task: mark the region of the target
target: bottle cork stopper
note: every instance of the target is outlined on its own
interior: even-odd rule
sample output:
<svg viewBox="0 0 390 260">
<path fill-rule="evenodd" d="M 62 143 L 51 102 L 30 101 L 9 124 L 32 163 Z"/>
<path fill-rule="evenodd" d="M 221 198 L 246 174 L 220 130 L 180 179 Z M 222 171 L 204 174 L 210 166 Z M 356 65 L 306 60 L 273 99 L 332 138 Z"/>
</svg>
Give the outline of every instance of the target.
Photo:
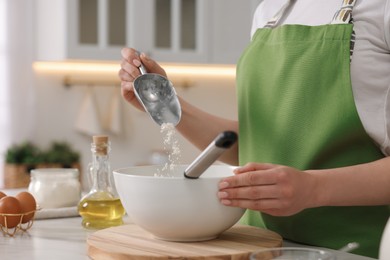
<svg viewBox="0 0 390 260">
<path fill-rule="evenodd" d="M 96 135 L 94 136 L 93 137 L 93 143 L 97 145 L 102 144 L 107 144 L 108 142 L 108 136 L 106 135 Z"/>
<path fill-rule="evenodd" d="M 108 140 L 108 136 L 106 135 L 96 135 L 94 136 L 93 137 L 93 142 L 95 145 L 96 149 L 96 153 L 99 155 L 107 155 Z"/>
</svg>

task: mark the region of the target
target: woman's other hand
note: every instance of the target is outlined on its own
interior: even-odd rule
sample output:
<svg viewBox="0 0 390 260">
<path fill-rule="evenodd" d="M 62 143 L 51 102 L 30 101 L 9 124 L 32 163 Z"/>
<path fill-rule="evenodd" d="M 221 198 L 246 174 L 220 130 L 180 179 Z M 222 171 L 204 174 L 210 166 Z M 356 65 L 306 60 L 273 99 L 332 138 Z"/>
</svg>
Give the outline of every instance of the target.
<svg viewBox="0 0 390 260">
<path fill-rule="evenodd" d="M 121 64 L 121 68 L 118 73 L 119 77 L 121 81 L 121 92 L 123 97 L 130 103 L 140 110 L 144 110 L 142 106 L 138 101 L 135 96 L 133 88 L 133 82 L 140 74 L 139 68 L 142 62 L 148 72 L 163 75 L 165 78 L 167 75 L 163 68 L 157 63 L 145 54 L 138 55 L 138 53 L 135 49 L 131 48 L 123 48 L 121 52 L 122 58 Z"/>
<path fill-rule="evenodd" d="M 235 175 L 224 179 L 219 184 L 219 189 L 218 196 L 222 204 L 228 206 L 232 206 L 250 209 L 260 211 L 271 215 L 280 216 L 288 216 L 299 212 L 306 208 L 315 207 L 317 187 L 315 176 L 311 173 L 302 171 L 289 167 L 271 164 L 251 163 L 234 170 Z"/>
</svg>

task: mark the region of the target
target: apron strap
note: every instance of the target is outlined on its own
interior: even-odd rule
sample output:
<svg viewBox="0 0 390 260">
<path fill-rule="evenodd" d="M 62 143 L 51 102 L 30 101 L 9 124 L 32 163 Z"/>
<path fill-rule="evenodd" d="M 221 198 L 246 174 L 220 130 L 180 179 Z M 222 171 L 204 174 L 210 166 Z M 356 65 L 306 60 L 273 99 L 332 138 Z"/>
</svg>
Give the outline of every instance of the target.
<svg viewBox="0 0 390 260">
<path fill-rule="evenodd" d="M 347 24 L 351 22 L 352 18 L 352 10 L 355 5 L 357 1 L 358 0 L 343 0 L 342 6 L 341 7 L 335 14 L 331 23 L 332 24 Z"/>
<path fill-rule="evenodd" d="M 342 6 L 341 7 L 335 14 L 331 23 L 332 24 L 344 24 L 353 23 L 352 12 L 353 8 L 358 0 L 343 0 Z M 356 36 L 354 29 L 352 32 L 350 44 L 350 62 L 352 59 L 355 42 Z"/>
<path fill-rule="evenodd" d="M 264 27 L 265 28 L 272 28 L 276 27 L 276 26 L 280 20 L 284 15 L 287 10 L 296 0 L 288 0 L 281 8 L 267 23 Z"/>
<path fill-rule="evenodd" d="M 341 7 L 335 14 L 332 20 L 331 24 L 347 24 L 351 22 L 352 18 L 352 10 L 355 5 L 357 1 L 358 0 L 343 0 L 342 6 Z M 283 17 L 287 10 L 296 0 L 288 0 L 280 9 L 267 23 L 264 27 L 265 28 L 272 28 L 276 27 L 276 26 L 282 17 Z"/>
</svg>

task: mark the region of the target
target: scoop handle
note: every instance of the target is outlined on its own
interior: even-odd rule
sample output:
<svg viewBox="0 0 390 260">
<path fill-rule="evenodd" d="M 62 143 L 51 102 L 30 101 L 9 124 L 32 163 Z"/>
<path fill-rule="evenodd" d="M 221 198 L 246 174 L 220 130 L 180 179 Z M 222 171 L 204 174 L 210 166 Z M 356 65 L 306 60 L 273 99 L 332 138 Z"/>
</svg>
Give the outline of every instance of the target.
<svg viewBox="0 0 390 260">
<path fill-rule="evenodd" d="M 196 179 L 213 163 L 220 157 L 223 152 L 229 148 L 236 142 L 237 138 L 237 134 L 232 131 L 225 131 L 218 135 L 200 155 L 186 168 L 184 172 L 184 177 L 192 179 Z"/>
<path fill-rule="evenodd" d="M 142 76 L 143 75 L 148 73 L 141 60 L 140 59 L 140 64 L 141 64 L 138 68 Z M 137 49 L 136 53 L 139 57 L 140 55 L 140 53 Z"/>
</svg>

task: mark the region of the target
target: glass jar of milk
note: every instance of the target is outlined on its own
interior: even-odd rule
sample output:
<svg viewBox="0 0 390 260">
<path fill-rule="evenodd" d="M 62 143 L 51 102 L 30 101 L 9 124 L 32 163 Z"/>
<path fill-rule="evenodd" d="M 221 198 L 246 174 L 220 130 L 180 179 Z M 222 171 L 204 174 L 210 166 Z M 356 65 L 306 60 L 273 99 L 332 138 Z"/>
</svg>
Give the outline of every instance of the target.
<svg viewBox="0 0 390 260">
<path fill-rule="evenodd" d="M 28 190 L 35 198 L 39 207 L 42 208 L 56 208 L 76 206 L 80 200 L 81 192 L 81 186 L 79 180 L 79 173 L 78 169 L 70 168 L 46 168 L 44 169 L 37 169 L 31 170 L 31 178 Z"/>
</svg>

